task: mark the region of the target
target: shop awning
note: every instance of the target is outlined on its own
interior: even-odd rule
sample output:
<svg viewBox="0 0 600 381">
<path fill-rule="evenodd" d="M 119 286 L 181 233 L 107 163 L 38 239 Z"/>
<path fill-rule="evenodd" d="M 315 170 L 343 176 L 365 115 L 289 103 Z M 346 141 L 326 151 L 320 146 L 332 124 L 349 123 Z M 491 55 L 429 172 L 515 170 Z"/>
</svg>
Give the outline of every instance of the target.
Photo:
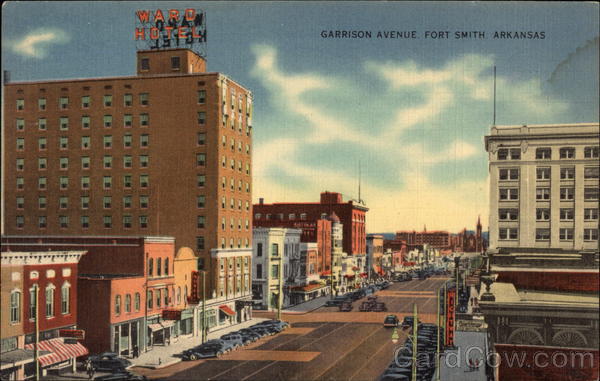
<svg viewBox="0 0 600 381">
<path fill-rule="evenodd" d="M 325 285 L 319 284 L 307 284 L 309 285 L 301 286 L 295 286 L 291 288 L 291 292 L 294 293 L 304 293 L 302 294 L 310 293 L 318 291 L 318 290 L 326 287 Z"/>
<path fill-rule="evenodd" d="M 149 329 L 153 332 L 158 331 L 163 329 L 163 326 L 161 324 L 155 323 L 157 324 L 148 324 L 148 329 Z"/>
<path fill-rule="evenodd" d="M 159 323 L 161 324 L 163 328 L 168 328 L 174 325 L 176 321 L 174 320 L 163 320 L 163 321 Z"/>
<path fill-rule="evenodd" d="M 81 343 L 65 344 L 62 338 L 55 338 L 53 339 L 45 340 L 38 343 L 40 351 L 41 350 L 52 352 L 38 358 L 42 367 L 47 366 L 68 360 L 72 358 L 76 358 L 88 354 L 89 352 Z M 27 344 L 24 349 L 34 349 L 34 344 Z"/>
<path fill-rule="evenodd" d="M 235 316 L 236 314 L 229 306 L 225 305 L 222 305 L 218 308 L 226 314 L 230 316 Z"/>
<path fill-rule="evenodd" d="M 29 363 L 34 361 L 34 351 L 26 349 L 16 349 L 11 351 L 3 353 L 0 359 L 0 369 L 4 370 L 5 369 L 17 366 L 20 366 L 24 364 Z M 40 357 L 49 353 L 48 351 L 40 351 Z"/>
</svg>

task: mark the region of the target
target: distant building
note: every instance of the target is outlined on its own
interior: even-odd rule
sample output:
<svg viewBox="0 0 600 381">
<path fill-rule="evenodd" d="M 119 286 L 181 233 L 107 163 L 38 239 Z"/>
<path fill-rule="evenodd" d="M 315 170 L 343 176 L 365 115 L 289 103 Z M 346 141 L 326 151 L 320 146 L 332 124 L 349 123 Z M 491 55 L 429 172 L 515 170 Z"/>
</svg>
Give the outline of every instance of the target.
<svg viewBox="0 0 600 381">
<path fill-rule="evenodd" d="M 396 234 L 396 240 L 405 241 L 407 245 L 419 245 L 428 244 L 435 248 L 445 248 L 450 246 L 451 242 L 451 234 L 446 231 L 427 231 L 425 227 L 422 232 L 410 231 L 398 231 Z"/>
<path fill-rule="evenodd" d="M 468 232 L 466 228 L 461 232 L 455 235 L 452 235 L 450 240 L 452 249 L 457 252 L 476 253 L 480 253 L 484 252 L 487 248 L 487 241 L 483 238 L 482 227 L 481 221 L 479 217 L 478 219 L 475 233 Z"/>
<path fill-rule="evenodd" d="M 384 271 L 382 265 L 382 260 L 384 249 L 383 243 L 385 238 L 381 235 L 373 235 L 369 234 L 371 235 L 367 235 L 367 270 L 372 278 L 379 276 L 384 276 Z"/>
</svg>

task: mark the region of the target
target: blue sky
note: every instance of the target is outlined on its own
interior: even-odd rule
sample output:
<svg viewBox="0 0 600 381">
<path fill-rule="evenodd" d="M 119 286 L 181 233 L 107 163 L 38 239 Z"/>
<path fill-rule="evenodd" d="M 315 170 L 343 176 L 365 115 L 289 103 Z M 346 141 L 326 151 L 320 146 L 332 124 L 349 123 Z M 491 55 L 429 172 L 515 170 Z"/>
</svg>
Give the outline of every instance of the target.
<svg viewBox="0 0 600 381">
<path fill-rule="evenodd" d="M 322 190 L 339 191 L 347 198 L 358 198 L 358 161 L 362 168 L 362 197 L 371 209 L 367 217 L 368 232 L 419 228 L 456 230 L 473 227 L 479 214 L 486 226 L 488 212 L 487 157 L 482 142 L 492 123 L 493 66 L 497 65 L 497 124 L 598 122 L 598 3 L 363 2 L 272 2 L 189 2 L 11 2 L 2 4 L 2 67 L 11 71 L 11 80 L 27 80 L 126 75 L 134 74 L 136 45 L 133 39 L 136 9 L 200 8 L 207 11 L 208 43 L 207 50 L 208 70 L 224 72 L 254 92 L 254 198 L 264 197 L 266 201 L 315 201 Z M 323 30 L 371 30 L 372 39 L 336 39 L 320 37 Z M 544 32 L 545 39 L 493 39 L 494 31 L 523 31 Z M 417 32 L 418 39 L 376 39 L 375 33 L 388 30 Z M 454 39 L 454 31 L 485 31 L 486 39 Z M 425 39 L 425 31 L 450 31 L 448 39 Z"/>
</svg>

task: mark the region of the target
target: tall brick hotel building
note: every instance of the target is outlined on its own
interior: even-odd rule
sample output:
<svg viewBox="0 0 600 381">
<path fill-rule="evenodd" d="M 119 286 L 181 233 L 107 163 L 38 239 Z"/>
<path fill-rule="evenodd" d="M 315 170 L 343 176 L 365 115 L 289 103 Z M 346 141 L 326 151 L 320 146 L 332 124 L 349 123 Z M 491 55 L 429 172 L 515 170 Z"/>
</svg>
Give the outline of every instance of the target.
<svg viewBox="0 0 600 381">
<path fill-rule="evenodd" d="M 223 74 L 206 71 L 206 60 L 188 49 L 137 51 L 137 76 L 5 83 L 3 173 L 4 234 L 10 236 L 173 236 L 176 248 L 187 247 L 193 248 L 210 274 L 223 274 L 223 260 L 232 261 L 237 257 L 251 257 L 251 169 L 252 93 Z M 210 289 L 217 297 L 226 285 L 216 277 L 210 278 Z"/>
</svg>

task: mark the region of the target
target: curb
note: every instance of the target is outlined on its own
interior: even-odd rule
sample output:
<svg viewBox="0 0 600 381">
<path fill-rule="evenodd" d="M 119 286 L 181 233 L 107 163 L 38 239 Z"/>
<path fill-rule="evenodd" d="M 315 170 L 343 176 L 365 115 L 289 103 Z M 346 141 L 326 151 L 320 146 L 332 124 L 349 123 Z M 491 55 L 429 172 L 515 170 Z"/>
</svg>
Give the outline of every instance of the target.
<svg viewBox="0 0 600 381">
<path fill-rule="evenodd" d="M 143 364 L 135 365 L 132 367 L 137 367 L 151 369 L 160 369 L 168 367 L 176 364 L 182 362 L 182 359 L 178 358 L 159 364 Z"/>
</svg>

